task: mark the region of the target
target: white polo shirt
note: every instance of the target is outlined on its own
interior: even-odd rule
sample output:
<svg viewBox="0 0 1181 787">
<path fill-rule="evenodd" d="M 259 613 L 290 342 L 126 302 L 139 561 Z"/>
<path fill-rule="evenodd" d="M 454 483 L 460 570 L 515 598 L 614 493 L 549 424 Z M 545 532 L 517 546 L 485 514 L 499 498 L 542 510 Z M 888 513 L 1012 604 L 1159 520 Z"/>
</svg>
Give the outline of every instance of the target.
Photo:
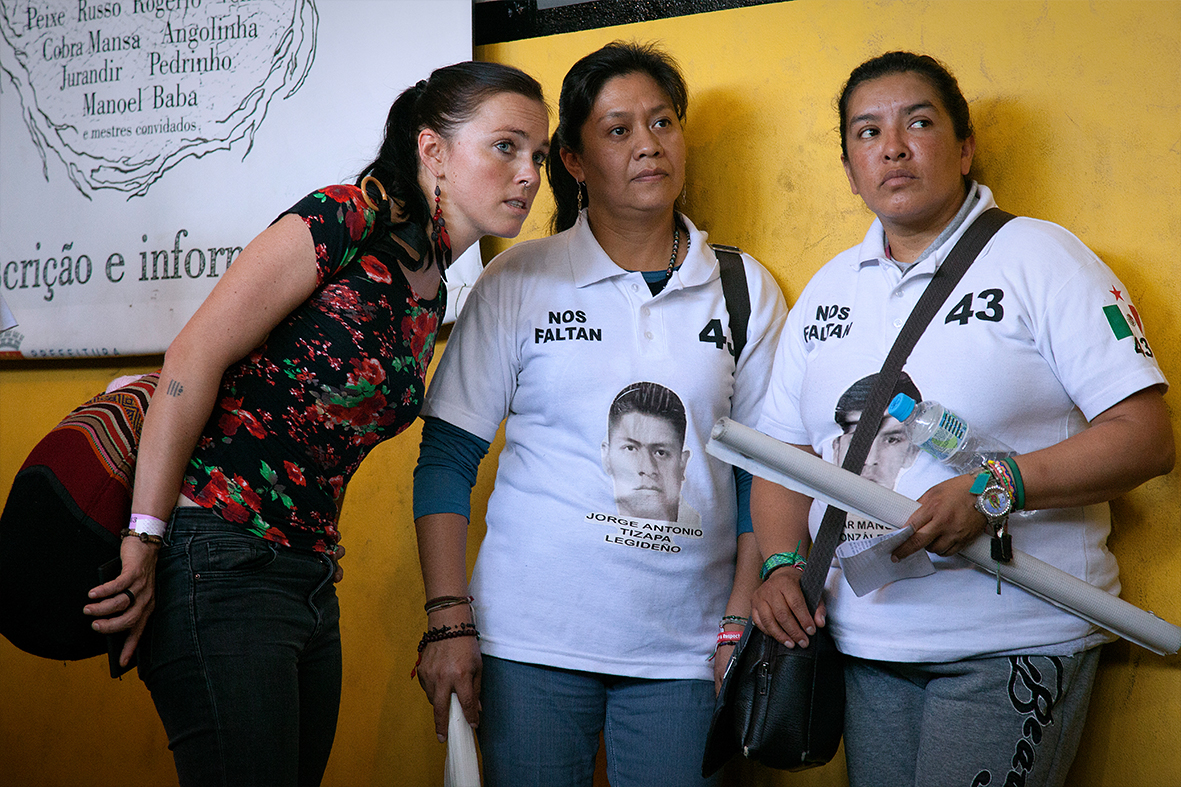
<svg viewBox="0 0 1181 787">
<path fill-rule="evenodd" d="M 736 369 L 718 263 L 704 233 L 689 224 L 689 254 L 663 290 L 653 297 L 641 273 L 622 270 L 598 245 L 583 214 L 574 227 L 553 237 L 520 243 L 497 257 L 480 276 L 458 320 L 429 389 L 423 411 L 490 441 L 505 420 L 505 443 L 486 517 L 487 530 L 471 581 L 483 653 L 517 661 L 642 678 L 712 678 L 711 653 L 732 582 L 736 548 L 736 496 L 731 468 L 703 451 L 713 423 L 723 415 L 753 425 L 760 410 L 787 305 L 770 274 L 749 256 L 742 255 L 752 302 L 747 343 Z M 687 411 L 687 458 L 677 523 L 621 515 L 602 457 L 610 406 L 622 389 L 645 380 L 673 390 Z"/>
<path fill-rule="evenodd" d="M 1108 267 L 1067 230 L 1047 222 L 1021 217 L 1012 220 L 989 242 L 926 329 L 904 367 L 925 399 L 937 400 L 1022 454 L 1053 445 L 1085 428 L 1087 421 L 1141 389 L 1166 382 L 1143 335 L 1129 292 Z M 989 189 L 978 185 L 980 198 L 964 223 L 938 250 L 903 273 L 885 257 L 883 227 L 876 219 L 862 243 L 835 257 L 812 278 L 789 315 L 759 429 L 792 444 L 806 444 L 832 462 L 834 440 L 843 431 L 833 416 L 838 399 L 857 380 L 879 371 L 887 352 L 936 269 L 972 221 L 995 203 Z M 895 582 L 857 599 L 837 566 L 827 577 L 828 622 L 841 650 L 854 656 L 893 661 L 942 661 L 1046 648 L 1061 655 L 1079 650 L 1093 626 L 1009 584 L 997 595 L 995 578 L 959 557 L 933 557 L 937 572 L 926 577 Z M 1110 529 L 1108 505 L 1036 512 L 1009 520 L 1013 546 L 1114 594 L 1119 592 L 1118 567 L 1105 542 Z M 923 452 L 896 477 L 895 490 L 913 499 L 954 474 Z M 824 507 L 814 503 L 809 522 L 815 537 Z"/>
</svg>

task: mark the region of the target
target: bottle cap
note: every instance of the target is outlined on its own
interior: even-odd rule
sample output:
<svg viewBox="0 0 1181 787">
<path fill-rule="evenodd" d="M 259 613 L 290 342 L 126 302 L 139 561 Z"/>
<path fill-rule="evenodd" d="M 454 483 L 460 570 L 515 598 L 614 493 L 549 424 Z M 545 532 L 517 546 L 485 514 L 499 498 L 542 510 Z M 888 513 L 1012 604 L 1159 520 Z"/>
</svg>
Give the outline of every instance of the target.
<svg viewBox="0 0 1181 787">
<path fill-rule="evenodd" d="M 901 422 L 906 420 L 912 413 L 915 407 L 915 402 L 911 397 L 904 393 L 899 393 L 893 399 L 888 406 L 887 410 L 888 414 Z"/>
</svg>

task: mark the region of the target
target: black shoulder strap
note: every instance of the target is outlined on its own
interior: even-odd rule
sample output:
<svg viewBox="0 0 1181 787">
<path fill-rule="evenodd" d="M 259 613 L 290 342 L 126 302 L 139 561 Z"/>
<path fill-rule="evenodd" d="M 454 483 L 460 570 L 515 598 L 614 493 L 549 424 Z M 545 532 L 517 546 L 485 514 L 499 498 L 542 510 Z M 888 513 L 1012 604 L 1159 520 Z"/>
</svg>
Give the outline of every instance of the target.
<svg viewBox="0 0 1181 787">
<path fill-rule="evenodd" d="M 729 324 L 733 347 L 733 354 L 736 365 L 746 343 L 748 326 L 751 309 L 749 291 L 740 248 L 718 244 L 710 244 L 719 262 L 722 289 L 729 317 Z"/>
<path fill-rule="evenodd" d="M 1014 216 L 997 208 L 991 208 L 980 215 L 961 237 L 934 275 L 894 343 L 872 388 L 841 468 L 860 474 L 901 370 L 912 349 L 930 321 L 991 237 Z M 814 611 L 821 598 L 828 571 L 846 521 L 846 512 L 830 505 L 826 511 L 816 539 L 809 553 L 801 584 L 810 611 Z"/>
</svg>

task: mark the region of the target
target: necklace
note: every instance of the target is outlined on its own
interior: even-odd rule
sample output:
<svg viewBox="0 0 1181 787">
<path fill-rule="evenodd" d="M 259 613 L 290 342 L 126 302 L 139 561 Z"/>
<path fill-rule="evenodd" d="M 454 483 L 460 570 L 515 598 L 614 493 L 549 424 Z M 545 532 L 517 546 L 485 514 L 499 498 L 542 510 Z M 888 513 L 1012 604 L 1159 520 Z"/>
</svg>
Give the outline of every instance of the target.
<svg viewBox="0 0 1181 787">
<path fill-rule="evenodd" d="M 670 258 L 664 281 L 665 285 L 670 280 L 673 273 L 678 253 L 679 245 L 679 227 L 674 225 L 674 232 L 672 252 Z"/>
</svg>

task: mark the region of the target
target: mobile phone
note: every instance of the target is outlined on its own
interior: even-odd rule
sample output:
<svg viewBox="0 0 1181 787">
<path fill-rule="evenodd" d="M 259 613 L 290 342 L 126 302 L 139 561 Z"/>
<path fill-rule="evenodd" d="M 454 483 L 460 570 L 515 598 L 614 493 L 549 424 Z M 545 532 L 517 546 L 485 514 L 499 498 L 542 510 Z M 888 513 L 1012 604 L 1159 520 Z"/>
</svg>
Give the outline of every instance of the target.
<svg viewBox="0 0 1181 787">
<path fill-rule="evenodd" d="M 126 640 L 127 632 L 117 632 L 104 635 L 107 646 L 109 671 L 112 678 L 118 678 L 137 665 L 137 659 L 134 653 L 127 666 L 120 665 L 120 656 Z M 99 584 L 104 584 L 118 577 L 121 573 L 121 559 L 117 557 L 102 564 L 98 570 Z"/>
</svg>

